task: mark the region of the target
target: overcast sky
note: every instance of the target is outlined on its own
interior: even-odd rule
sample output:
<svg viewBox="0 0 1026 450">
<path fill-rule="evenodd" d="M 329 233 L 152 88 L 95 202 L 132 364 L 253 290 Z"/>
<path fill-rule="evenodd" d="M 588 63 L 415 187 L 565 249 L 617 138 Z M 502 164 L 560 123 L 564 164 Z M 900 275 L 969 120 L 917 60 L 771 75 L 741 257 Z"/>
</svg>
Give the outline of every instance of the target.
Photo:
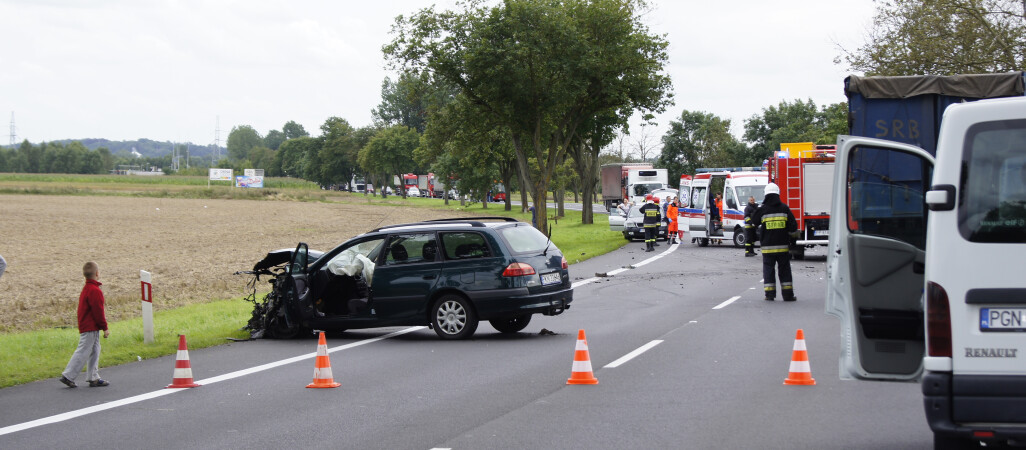
<svg viewBox="0 0 1026 450">
<path fill-rule="evenodd" d="M 147 139 L 212 144 L 219 119 L 221 145 L 234 125 L 250 125 L 263 135 L 294 119 L 315 137 L 326 118 L 338 115 L 357 127 L 372 123 L 371 111 L 380 101 L 380 83 L 389 73 L 381 52 L 397 15 L 408 14 L 433 3 L 413 0 L 366 2 L 335 1 L 221 0 L 0 0 L 0 118 L 4 118 L 0 144 L 8 144 L 10 116 L 14 115 L 17 141 L 41 142 L 62 139 L 104 138 L 114 140 Z M 654 10 L 643 18 L 655 33 L 666 34 L 670 45 L 667 71 L 672 79 L 676 104 L 657 118 L 658 126 L 647 133 L 656 141 L 682 110 L 705 111 L 732 120 L 734 133 L 740 137 L 744 120 L 783 100 L 813 99 L 818 106 L 845 101 L 841 84 L 848 71 L 832 62 L 839 52 L 837 44 L 856 49 L 863 41 L 874 11 L 872 0 L 785 0 L 685 1 L 653 0 Z M 452 0 L 434 2 L 440 8 L 452 8 Z"/>
</svg>

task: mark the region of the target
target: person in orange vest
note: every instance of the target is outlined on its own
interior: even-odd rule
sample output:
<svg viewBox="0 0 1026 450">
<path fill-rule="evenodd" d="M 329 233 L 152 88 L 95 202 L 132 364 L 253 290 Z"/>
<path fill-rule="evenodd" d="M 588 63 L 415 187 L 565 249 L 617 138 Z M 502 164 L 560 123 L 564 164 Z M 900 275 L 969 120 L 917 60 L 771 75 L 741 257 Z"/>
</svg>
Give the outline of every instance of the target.
<svg viewBox="0 0 1026 450">
<path fill-rule="evenodd" d="M 671 244 L 675 244 L 679 243 L 678 228 L 679 206 L 677 198 L 672 200 L 667 207 L 667 217 L 669 221 L 668 226 L 667 237 Z"/>
<path fill-rule="evenodd" d="M 717 193 L 715 198 L 715 202 L 716 208 L 720 215 L 720 221 L 718 225 L 717 223 L 716 229 L 722 229 L 723 220 L 725 219 L 725 214 L 723 209 L 722 198 L 722 194 Z M 722 243 L 722 239 L 716 239 L 716 244 L 721 245 Z"/>
</svg>

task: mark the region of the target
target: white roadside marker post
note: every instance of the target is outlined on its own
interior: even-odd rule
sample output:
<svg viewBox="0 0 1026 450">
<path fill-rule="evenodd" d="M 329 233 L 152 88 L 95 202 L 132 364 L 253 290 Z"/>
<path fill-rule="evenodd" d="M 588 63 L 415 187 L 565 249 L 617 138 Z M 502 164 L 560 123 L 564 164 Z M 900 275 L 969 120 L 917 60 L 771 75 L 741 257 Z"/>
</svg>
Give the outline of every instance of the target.
<svg viewBox="0 0 1026 450">
<path fill-rule="evenodd" d="M 154 343 L 153 311 L 152 306 L 152 295 L 151 274 L 145 270 L 140 270 L 142 309 L 144 339 L 144 343 Z"/>
</svg>

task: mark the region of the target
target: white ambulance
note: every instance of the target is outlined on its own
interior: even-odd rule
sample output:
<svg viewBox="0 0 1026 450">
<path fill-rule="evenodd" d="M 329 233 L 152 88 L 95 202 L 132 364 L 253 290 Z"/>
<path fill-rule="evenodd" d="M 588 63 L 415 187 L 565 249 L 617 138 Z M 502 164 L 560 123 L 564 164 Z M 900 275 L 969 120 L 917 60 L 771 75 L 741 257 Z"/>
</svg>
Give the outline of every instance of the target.
<svg viewBox="0 0 1026 450">
<path fill-rule="evenodd" d="M 743 247 L 746 241 L 744 230 L 744 210 L 748 203 L 749 197 L 754 197 L 757 203 L 763 200 L 765 187 L 768 183 L 768 172 L 758 167 L 735 167 L 733 168 L 707 168 L 697 169 L 694 176 L 682 175 L 679 195 L 682 203 L 679 212 L 679 230 L 688 232 L 692 239 L 696 239 L 699 246 L 708 246 L 711 239 L 722 239 L 732 241 L 735 247 Z M 722 194 L 723 211 L 720 212 L 721 221 L 715 222 L 711 214 L 711 207 L 717 193 Z M 716 188 L 721 184 L 716 180 L 722 180 L 722 190 Z"/>
</svg>

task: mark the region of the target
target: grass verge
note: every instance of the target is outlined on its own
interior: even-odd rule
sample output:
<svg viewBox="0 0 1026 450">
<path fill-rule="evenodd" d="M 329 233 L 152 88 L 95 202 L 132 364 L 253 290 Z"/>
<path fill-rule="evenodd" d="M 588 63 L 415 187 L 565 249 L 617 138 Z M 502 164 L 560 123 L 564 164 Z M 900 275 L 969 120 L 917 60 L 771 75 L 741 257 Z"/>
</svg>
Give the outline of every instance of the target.
<svg viewBox="0 0 1026 450">
<path fill-rule="evenodd" d="M 248 332 L 239 330 L 247 321 L 252 311 L 252 304 L 241 299 L 232 299 L 192 305 L 172 310 L 155 312 L 154 317 L 155 343 L 143 344 L 142 319 L 138 318 L 110 323 L 111 336 L 107 339 L 101 339 L 102 348 L 100 362 L 101 368 L 122 364 L 140 359 L 149 359 L 176 353 L 178 344 L 178 334 L 186 334 L 189 349 L 203 348 L 226 343 L 226 338 L 248 338 Z M 0 388 L 43 379 L 58 378 L 68 362 L 77 345 L 79 334 L 76 328 L 63 328 L 0 335 Z M 168 366 L 168 380 L 170 384 L 172 367 Z"/>
</svg>

